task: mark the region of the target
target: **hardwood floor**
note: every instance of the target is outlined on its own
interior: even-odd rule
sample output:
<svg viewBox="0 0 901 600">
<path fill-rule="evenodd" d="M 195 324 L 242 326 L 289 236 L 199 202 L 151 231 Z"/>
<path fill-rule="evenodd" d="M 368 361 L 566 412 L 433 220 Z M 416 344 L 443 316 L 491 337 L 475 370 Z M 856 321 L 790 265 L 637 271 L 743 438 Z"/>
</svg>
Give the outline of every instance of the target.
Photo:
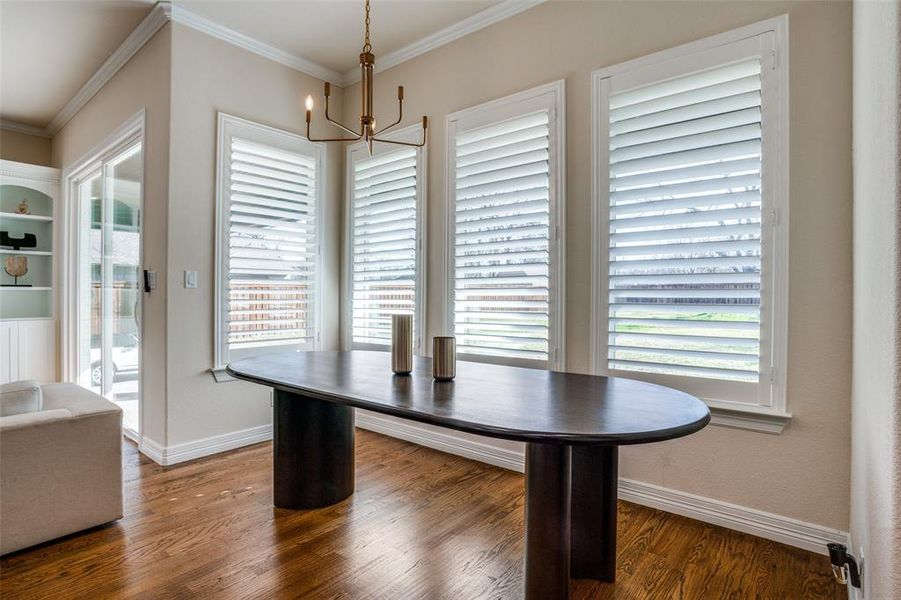
<svg viewBox="0 0 901 600">
<path fill-rule="evenodd" d="M 3 557 L 0 563 L 0 593 L 4 599 L 191 598 L 492 599 L 521 598 L 523 559 L 523 478 L 518 474 L 364 431 L 358 429 L 356 494 L 335 506 L 317 511 L 287 511 L 271 507 L 271 445 L 263 444 L 169 468 L 160 467 L 138 454 L 133 444 L 126 443 L 125 517 L 119 522 Z M 776 543 L 628 503 L 619 502 L 619 561 L 616 584 L 575 581 L 571 596 L 576 599 L 845 599 L 844 590 L 833 581 L 826 558 Z"/>
</svg>

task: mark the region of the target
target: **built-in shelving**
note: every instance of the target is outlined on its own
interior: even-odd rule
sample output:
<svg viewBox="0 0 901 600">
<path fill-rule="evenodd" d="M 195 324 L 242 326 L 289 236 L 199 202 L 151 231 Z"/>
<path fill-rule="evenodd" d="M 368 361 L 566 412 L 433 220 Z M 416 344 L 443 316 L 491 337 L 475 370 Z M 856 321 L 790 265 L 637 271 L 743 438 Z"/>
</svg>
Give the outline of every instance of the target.
<svg viewBox="0 0 901 600">
<path fill-rule="evenodd" d="M 11 212 L 0 212 L 0 221 L 8 219 L 11 220 L 28 221 L 49 222 L 53 222 L 53 217 L 45 215 L 23 214 Z"/>
<path fill-rule="evenodd" d="M 0 307 L 0 320 L 15 319 L 49 319 L 54 317 L 56 275 L 55 270 L 54 242 L 55 228 L 54 218 L 55 200 L 58 194 L 58 170 L 6 161 L 0 161 L 0 229 L 19 239 L 28 233 L 37 237 L 37 247 L 15 249 L 10 246 L 0 246 Z M 16 256 L 24 257 L 27 261 L 27 272 L 18 278 L 19 286 L 14 286 L 16 279 L 6 272 L 7 261 Z"/>
<path fill-rule="evenodd" d="M 16 255 L 35 256 L 52 256 L 53 253 L 49 251 L 25 250 L 16 250 L 4 248 L 0 248 L 0 254 Z"/>
</svg>

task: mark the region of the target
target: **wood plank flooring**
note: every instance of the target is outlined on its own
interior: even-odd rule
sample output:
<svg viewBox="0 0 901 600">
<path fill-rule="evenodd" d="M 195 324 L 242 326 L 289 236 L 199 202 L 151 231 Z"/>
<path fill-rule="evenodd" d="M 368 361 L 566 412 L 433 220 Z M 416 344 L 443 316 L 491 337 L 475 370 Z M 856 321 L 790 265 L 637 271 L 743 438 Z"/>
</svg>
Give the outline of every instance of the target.
<svg viewBox="0 0 901 600">
<path fill-rule="evenodd" d="M 166 469 L 139 455 L 132 443 L 126 443 L 125 517 L 119 522 L 6 556 L 0 562 L 0 593 L 3 599 L 191 598 L 480 599 L 521 598 L 523 582 L 523 476 L 358 429 L 356 494 L 336 506 L 316 511 L 287 511 L 271 507 L 271 445 L 261 444 Z M 847 597 L 831 576 L 826 558 L 776 543 L 628 503 L 619 502 L 619 563 L 616 584 L 574 581 L 573 599 L 835 599 Z"/>
</svg>

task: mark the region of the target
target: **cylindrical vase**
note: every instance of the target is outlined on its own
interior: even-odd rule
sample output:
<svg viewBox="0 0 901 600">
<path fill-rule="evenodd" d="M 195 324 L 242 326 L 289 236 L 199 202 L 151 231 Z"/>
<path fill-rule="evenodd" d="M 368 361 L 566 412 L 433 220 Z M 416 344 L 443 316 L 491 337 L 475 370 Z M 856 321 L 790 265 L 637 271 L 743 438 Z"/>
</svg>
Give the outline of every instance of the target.
<svg viewBox="0 0 901 600">
<path fill-rule="evenodd" d="M 413 334 L 412 330 L 413 322 L 413 316 L 409 314 L 395 314 L 391 316 L 392 329 L 391 346 L 391 366 L 393 373 L 401 375 L 407 375 L 412 371 L 413 365 Z"/>
<path fill-rule="evenodd" d="M 454 379 L 456 374 L 456 362 L 455 339 L 453 336 L 437 336 L 433 338 L 433 356 L 432 360 L 433 378 L 438 381 L 449 381 Z"/>
</svg>

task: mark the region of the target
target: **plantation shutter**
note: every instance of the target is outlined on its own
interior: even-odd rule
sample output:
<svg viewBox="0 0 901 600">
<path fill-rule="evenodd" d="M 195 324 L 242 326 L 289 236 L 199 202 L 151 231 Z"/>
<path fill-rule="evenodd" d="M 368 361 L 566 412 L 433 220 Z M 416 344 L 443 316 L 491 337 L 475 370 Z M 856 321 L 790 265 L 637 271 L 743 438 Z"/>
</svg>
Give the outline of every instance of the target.
<svg viewBox="0 0 901 600">
<path fill-rule="evenodd" d="M 353 165 L 352 229 L 352 339 L 354 343 L 384 345 L 390 345 L 391 314 L 413 314 L 415 310 L 417 241 L 416 237 L 417 153 L 412 147 L 397 151 L 356 160 Z"/>
<path fill-rule="evenodd" d="M 534 113 L 457 134 L 455 143 L 454 330 L 459 351 L 466 353 L 547 361 L 549 357 L 550 277 L 550 181 L 549 110 Z"/>
<path fill-rule="evenodd" d="M 761 272 L 761 59 L 753 58 L 609 95 L 609 334 L 608 365 L 610 369 L 681 375 L 757 383 L 760 370 Z"/>
<path fill-rule="evenodd" d="M 229 174 L 228 297 L 228 346 L 230 350 L 274 345 L 311 343 L 315 336 L 315 294 L 317 283 L 317 158 L 276 148 L 232 136 L 230 140 Z"/>
</svg>

